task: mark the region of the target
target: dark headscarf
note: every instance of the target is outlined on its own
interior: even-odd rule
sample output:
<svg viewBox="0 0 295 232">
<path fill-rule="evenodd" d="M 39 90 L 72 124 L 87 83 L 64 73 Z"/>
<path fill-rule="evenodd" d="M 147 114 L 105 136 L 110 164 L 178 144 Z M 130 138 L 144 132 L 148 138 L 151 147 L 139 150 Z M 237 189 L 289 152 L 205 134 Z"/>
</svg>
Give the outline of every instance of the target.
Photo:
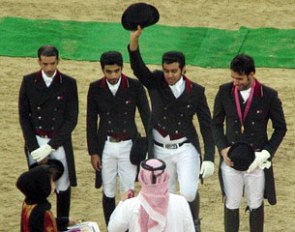
<svg viewBox="0 0 295 232">
<path fill-rule="evenodd" d="M 19 190 L 25 195 L 25 202 L 29 204 L 32 204 L 44 202 L 50 194 L 51 192 L 51 185 L 52 173 L 49 166 L 47 165 L 41 165 L 33 168 L 21 174 L 17 181 L 16 185 Z"/>
</svg>

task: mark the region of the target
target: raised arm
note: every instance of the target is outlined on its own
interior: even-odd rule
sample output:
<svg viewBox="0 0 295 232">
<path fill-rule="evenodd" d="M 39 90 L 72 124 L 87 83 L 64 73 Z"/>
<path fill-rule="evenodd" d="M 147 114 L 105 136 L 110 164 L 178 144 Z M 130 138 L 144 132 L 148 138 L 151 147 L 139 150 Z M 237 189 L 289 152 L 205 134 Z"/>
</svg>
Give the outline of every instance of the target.
<svg viewBox="0 0 295 232">
<path fill-rule="evenodd" d="M 138 49 L 139 45 L 139 39 L 143 30 L 138 24 L 137 30 L 135 31 L 131 31 L 130 36 L 130 42 L 129 47 L 130 51 L 136 51 Z"/>
</svg>

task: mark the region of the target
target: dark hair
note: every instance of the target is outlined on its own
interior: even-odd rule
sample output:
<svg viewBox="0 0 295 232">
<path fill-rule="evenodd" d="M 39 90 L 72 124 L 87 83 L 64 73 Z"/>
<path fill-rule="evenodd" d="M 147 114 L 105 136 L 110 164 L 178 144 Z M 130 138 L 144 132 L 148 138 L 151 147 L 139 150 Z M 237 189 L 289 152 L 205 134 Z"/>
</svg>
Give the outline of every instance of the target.
<svg viewBox="0 0 295 232">
<path fill-rule="evenodd" d="M 103 69 L 105 65 L 117 65 L 121 67 L 123 67 L 123 58 L 121 53 L 116 51 L 110 51 L 102 53 L 102 54 L 100 58 L 101 68 Z"/>
<path fill-rule="evenodd" d="M 243 54 L 238 54 L 240 55 L 235 56 L 231 62 L 230 67 L 231 70 L 235 72 L 240 74 L 244 74 L 248 75 L 252 72 L 256 73 L 255 72 L 255 66 L 254 59 L 251 57 L 247 55 Z"/>
<path fill-rule="evenodd" d="M 175 62 L 179 63 L 180 70 L 181 68 L 182 70 L 185 65 L 185 57 L 183 53 L 178 51 L 169 51 L 165 53 L 164 53 L 162 57 L 162 65 L 165 64 L 170 64 Z"/>
<path fill-rule="evenodd" d="M 59 52 L 57 48 L 51 45 L 45 45 L 41 47 L 38 50 L 37 54 L 39 59 L 42 57 L 40 56 L 45 56 L 47 57 L 52 56 L 56 56 L 57 60 L 59 57 Z"/>
</svg>

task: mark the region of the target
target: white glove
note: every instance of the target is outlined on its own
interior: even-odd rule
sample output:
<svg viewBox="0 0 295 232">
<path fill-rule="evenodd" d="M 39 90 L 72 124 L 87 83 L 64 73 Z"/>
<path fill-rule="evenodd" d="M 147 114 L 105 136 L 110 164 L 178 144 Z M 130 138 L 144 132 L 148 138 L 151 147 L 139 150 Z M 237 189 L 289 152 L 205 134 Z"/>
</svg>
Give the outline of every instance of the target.
<svg viewBox="0 0 295 232">
<path fill-rule="evenodd" d="M 262 169 L 266 168 L 270 168 L 271 164 L 271 162 L 267 160 L 271 157 L 271 156 L 269 152 L 267 150 L 263 150 L 260 152 L 255 152 L 255 158 L 251 165 L 249 167 L 247 171 L 248 173 L 253 171 L 258 168 L 258 167 Z"/>
<path fill-rule="evenodd" d="M 31 156 L 38 162 L 39 162 L 45 158 L 53 151 L 55 150 L 50 146 L 51 145 L 45 144 L 43 145 L 42 145 L 37 149 L 31 152 Z"/>
<path fill-rule="evenodd" d="M 200 173 L 202 176 L 202 178 L 205 178 L 213 175 L 214 171 L 214 163 L 211 161 L 203 161 L 201 167 Z"/>
</svg>

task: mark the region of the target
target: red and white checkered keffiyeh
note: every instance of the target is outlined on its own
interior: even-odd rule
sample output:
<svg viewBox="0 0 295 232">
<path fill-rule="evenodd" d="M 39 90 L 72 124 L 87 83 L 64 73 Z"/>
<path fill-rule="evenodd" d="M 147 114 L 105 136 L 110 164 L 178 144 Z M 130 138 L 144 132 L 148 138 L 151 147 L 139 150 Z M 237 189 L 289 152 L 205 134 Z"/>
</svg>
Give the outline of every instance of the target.
<svg viewBox="0 0 295 232">
<path fill-rule="evenodd" d="M 141 185 L 141 190 L 138 196 L 141 206 L 139 212 L 139 223 L 141 228 L 141 232 L 160 232 L 165 230 L 166 224 L 166 218 L 168 206 L 169 199 L 168 182 L 169 176 L 166 170 L 153 171 L 156 176 L 157 174 L 156 183 L 152 184 L 152 178 L 153 172 L 148 170 L 141 167 L 138 178 Z M 162 165 L 160 161 L 156 159 L 151 159 L 146 162 L 149 166 L 156 168 Z"/>
</svg>

